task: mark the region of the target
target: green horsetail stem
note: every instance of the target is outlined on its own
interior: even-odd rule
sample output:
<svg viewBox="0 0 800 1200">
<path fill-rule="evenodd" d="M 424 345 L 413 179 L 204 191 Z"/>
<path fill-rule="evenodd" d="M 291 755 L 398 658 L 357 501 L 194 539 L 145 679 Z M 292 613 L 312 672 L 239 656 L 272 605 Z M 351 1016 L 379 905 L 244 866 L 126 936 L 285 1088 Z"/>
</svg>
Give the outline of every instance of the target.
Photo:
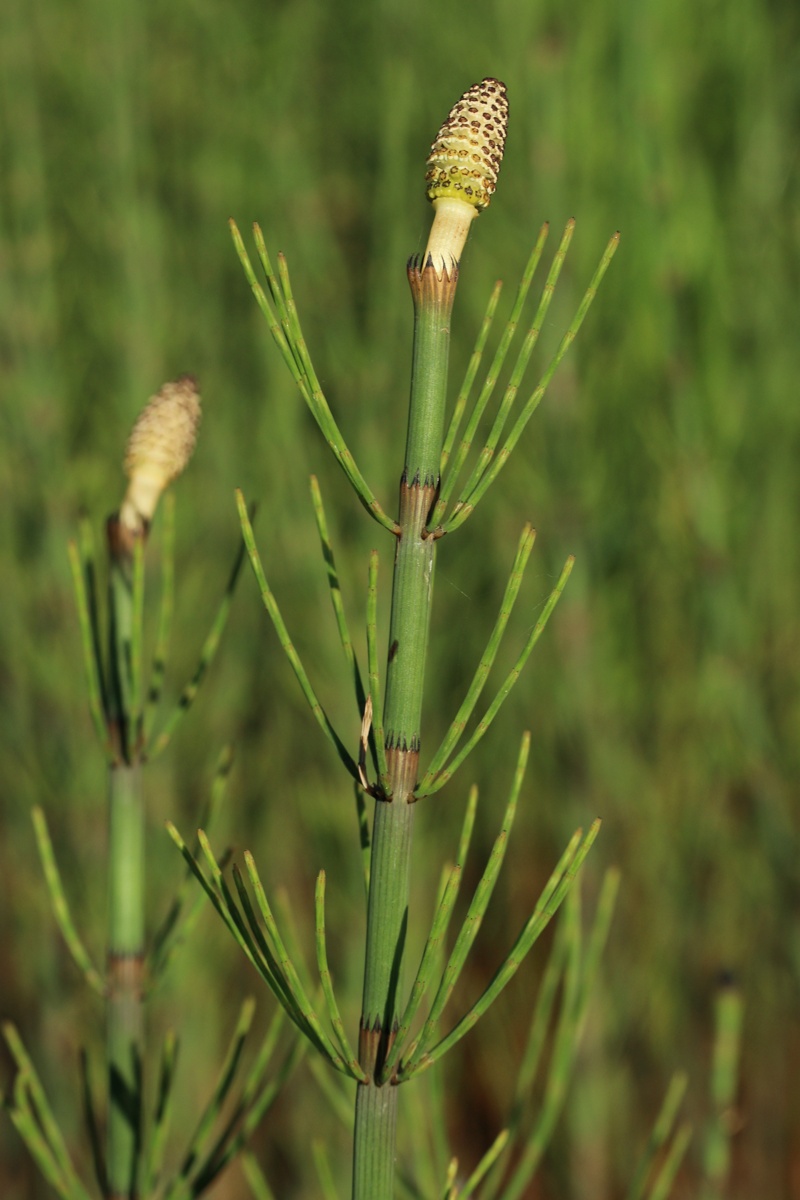
<svg viewBox="0 0 800 1200">
<path fill-rule="evenodd" d="M 382 1077 L 398 1029 L 407 923 L 415 787 L 418 780 L 423 689 L 435 564 L 435 540 L 426 530 L 438 497 L 443 444 L 451 315 L 458 278 L 458 264 L 471 221 L 488 204 L 496 183 L 505 140 L 508 108 L 504 85 L 490 78 L 470 89 L 456 104 L 432 145 L 425 184 L 436 213 L 426 251 L 407 265 L 414 310 L 412 377 L 405 459 L 401 480 L 383 716 L 386 781 L 377 791 L 373 829 L 363 997 L 358 1059 L 369 1080 L 357 1087 L 354 1139 L 353 1200 L 390 1200 L 393 1190 L 397 1104 L 394 1084 Z"/>
<path fill-rule="evenodd" d="M 129 484 L 120 509 L 106 523 L 110 569 L 109 592 L 109 695 L 107 719 L 115 758 L 109 769 L 108 837 L 109 841 L 108 895 L 109 899 L 106 980 L 107 997 L 108 1153 L 108 1192 L 112 1200 L 127 1200 L 138 1195 L 142 1162 L 142 1083 L 144 1048 L 145 934 L 145 816 L 141 769 L 145 749 L 142 716 L 142 634 L 144 591 L 144 545 L 160 496 L 186 467 L 193 452 L 200 418 L 200 401 L 194 377 L 184 376 L 163 386 L 141 411 L 128 440 L 124 465 Z"/>
</svg>

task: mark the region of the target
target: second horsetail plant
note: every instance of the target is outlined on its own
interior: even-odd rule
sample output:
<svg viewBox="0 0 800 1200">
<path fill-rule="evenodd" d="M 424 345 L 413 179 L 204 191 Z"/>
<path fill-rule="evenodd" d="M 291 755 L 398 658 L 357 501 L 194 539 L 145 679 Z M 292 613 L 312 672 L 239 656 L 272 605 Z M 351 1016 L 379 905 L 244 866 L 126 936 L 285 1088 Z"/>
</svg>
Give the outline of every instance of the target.
<svg viewBox="0 0 800 1200">
<path fill-rule="evenodd" d="M 299 1042 L 273 1073 L 272 1062 L 284 1017 L 280 1009 L 249 1069 L 243 1072 L 242 1054 L 254 1014 L 253 1000 L 245 1000 L 219 1077 L 179 1165 L 167 1166 L 165 1156 L 172 1115 L 178 1039 L 169 1032 L 162 1047 L 150 1093 L 155 1097 L 152 1115 L 146 1111 L 146 1003 L 196 919 L 202 894 L 191 900 L 186 875 L 147 947 L 146 906 L 154 881 L 148 879 L 143 771 L 148 761 L 163 750 L 190 705 L 213 657 L 227 619 L 243 556 L 241 548 L 194 675 L 158 734 L 153 730 L 169 652 L 173 595 L 174 504 L 168 495 L 161 541 L 162 594 L 154 658 L 147 690 L 144 670 L 145 548 L 156 509 L 166 488 L 186 468 L 193 450 L 200 417 L 200 399 L 192 376 L 166 383 L 142 411 L 130 435 L 124 463 L 129 483 L 121 507 L 107 522 L 108 576 L 107 646 L 104 650 L 95 556 L 88 522 L 83 523 L 80 542 L 69 547 L 86 662 L 91 712 L 107 764 L 108 915 L 105 971 L 96 968 L 72 920 L 43 810 L 33 810 L 35 833 L 56 919 L 76 965 L 105 1005 L 106 1118 L 98 1114 L 90 1085 L 87 1054 L 83 1051 L 81 1088 L 98 1191 L 80 1180 L 32 1062 L 13 1026 L 3 1028 L 18 1070 L 9 1107 L 12 1118 L 46 1179 L 62 1200 L 85 1200 L 98 1193 L 108 1200 L 188 1200 L 204 1193 L 241 1149 L 303 1052 Z M 231 765 L 230 749 L 222 752 L 203 821 L 209 821 L 220 804 Z M 106 1147 L 99 1132 L 106 1125 Z"/>
<path fill-rule="evenodd" d="M 262 599 L 317 722 L 360 791 L 360 835 L 369 852 L 363 996 L 357 1044 L 352 1041 L 340 1017 L 327 958 L 324 903 L 325 874 L 319 875 L 316 903 L 318 995 L 303 982 L 307 976 L 284 938 L 251 854 L 245 854 L 245 875 L 234 865 L 231 885 L 202 832 L 200 858 L 191 852 L 173 827 L 173 836 L 227 927 L 295 1025 L 329 1065 L 357 1083 L 353 1129 L 352 1200 L 389 1200 L 394 1191 L 399 1086 L 437 1062 L 470 1030 L 502 991 L 564 900 L 570 900 L 533 1013 L 530 1042 L 507 1123 L 466 1182 L 458 1182 L 457 1164 L 413 1194 L 519 1196 L 537 1167 L 561 1105 L 586 1014 L 587 1000 L 613 907 L 616 876 L 606 878 L 588 944 L 583 944 L 576 877 L 597 833 L 598 823 L 573 835 L 531 913 L 482 996 L 447 1030 L 441 1024 L 497 881 L 529 757 L 529 735 L 524 734 L 500 832 L 450 951 L 441 957 L 455 908 L 475 814 L 476 793 L 471 793 L 455 866 L 445 871 L 433 922 L 410 992 L 406 990 L 406 951 L 414 817 L 417 802 L 437 792 L 455 773 L 495 718 L 550 617 L 573 566 L 570 558 L 512 670 L 460 749 L 512 612 L 535 538 L 531 527 L 524 527 L 500 614 L 467 693 L 439 749 L 421 770 L 423 696 L 437 543 L 469 518 L 507 460 L 586 315 L 619 240 L 612 237 L 570 325 L 527 399 L 517 400 L 574 231 L 570 220 L 547 273 L 534 317 L 511 365 L 510 379 L 467 480 L 458 484 L 512 345 L 548 233 L 543 226 L 521 280 L 511 314 L 477 395 L 473 389 L 497 306 L 500 285 L 493 292 L 463 386 L 446 421 L 450 321 L 466 237 L 476 216 L 487 207 L 495 189 L 506 137 L 508 107 L 505 85 L 491 77 L 470 88 L 455 106 L 431 146 L 425 182 L 435 216 L 426 250 L 406 266 L 414 309 L 411 389 L 405 455 L 400 474 L 397 519 L 386 515 L 352 456 L 325 397 L 300 325 L 286 261 L 279 255 L 276 272 L 259 225 L 254 226 L 255 244 L 265 282 L 260 281 L 235 222 L 230 223 L 237 252 L 269 330 L 318 426 L 362 505 L 395 541 L 386 677 L 380 679 L 376 631 L 378 554 L 371 554 L 367 611 L 367 681 L 365 686 L 350 636 L 318 485 L 312 480 L 312 494 L 339 634 L 361 721 L 360 748 L 348 749 L 319 701 L 267 581 L 241 494 L 239 508 L 244 536 Z M 558 992 L 562 1000 L 544 1080 L 544 1101 L 538 1117 L 529 1118 L 526 1105 L 538 1072 Z M 364 793 L 374 800 L 371 836 L 363 816 Z"/>
<path fill-rule="evenodd" d="M 120 511 L 107 522 L 110 573 L 109 632 L 108 728 L 114 757 L 109 772 L 108 836 L 109 844 L 107 963 L 108 1185 L 112 1197 L 138 1194 L 142 1116 L 143 1015 L 145 944 L 145 816 L 141 769 L 144 753 L 142 715 L 142 646 L 145 540 L 163 490 L 189 465 L 200 419 L 200 402 L 193 379 L 189 376 L 163 386 L 141 413 L 129 437 L 124 465 L 129 484 Z"/>
</svg>

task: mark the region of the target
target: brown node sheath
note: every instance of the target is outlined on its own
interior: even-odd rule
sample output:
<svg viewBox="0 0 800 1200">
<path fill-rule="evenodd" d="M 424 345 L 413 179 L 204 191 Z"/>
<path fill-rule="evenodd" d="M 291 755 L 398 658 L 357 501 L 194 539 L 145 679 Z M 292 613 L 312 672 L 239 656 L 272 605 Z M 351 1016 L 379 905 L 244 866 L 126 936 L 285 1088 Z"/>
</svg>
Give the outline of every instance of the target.
<svg viewBox="0 0 800 1200">
<path fill-rule="evenodd" d="M 360 1024 L 359 1031 L 359 1062 L 369 1076 L 371 1084 L 379 1076 L 394 1044 L 399 1027 L 396 1019 L 392 1027 L 384 1036 L 379 1016 L 371 1026 Z M 396 1083 L 396 1071 L 389 1082 Z"/>
<path fill-rule="evenodd" d="M 387 772 L 393 784 L 392 800 L 399 799 L 412 804 L 415 800 L 413 793 L 418 781 L 420 747 L 419 738 L 414 738 L 410 746 L 403 742 L 397 746 L 387 742 L 386 751 Z"/>
<path fill-rule="evenodd" d="M 140 999 L 144 998 L 145 984 L 144 954 L 140 953 L 119 953 L 110 950 L 107 956 L 106 987 L 108 996 L 112 998 L 124 995 L 132 996 Z"/>
</svg>

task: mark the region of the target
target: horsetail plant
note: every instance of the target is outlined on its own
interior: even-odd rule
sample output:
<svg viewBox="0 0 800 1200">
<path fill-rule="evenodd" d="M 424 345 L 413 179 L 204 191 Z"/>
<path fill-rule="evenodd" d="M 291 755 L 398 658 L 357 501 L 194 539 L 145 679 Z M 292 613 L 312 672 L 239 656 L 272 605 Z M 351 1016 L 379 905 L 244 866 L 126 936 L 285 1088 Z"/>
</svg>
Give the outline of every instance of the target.
<svg viewBox="0 0 800 1200">
<path fill-rule="evenodd" d="M 531 737 L 524 735 L 499 835 L 448 954 L 444 943 L 455 911 L 478 798 L 471 791 L 455 865 L 445 870 L 430 934 L 407 998 L 404 983 L 414 816 L 417 802 L 434 794 L 450 780 L 491 725 L 545 627 L 572 570 L 570 558 L 514 666 L 470 734 L 465 738 L 512 612 L 536 535 L 528 525 L 523 530 L 498 619 L 463 703 L 425 771 L 420 770 L 423 695 L 437 543 L 470 517 L 508 459 L 581 324 L 618 244 L 613 236 L 568 329 L 527 400 L 515 405 L 570 244 L 575 222 L 569 221 L 550 266 L 538 304 L 480 453 L 464 483 L 459 482 L 511 348 L 549 231 L 543 226 L 524 272 L 511 313 L 476 398 L 473 391 L 498 305 L 500 285 L 493 290 L 464 383 L 445 423 L 450 323 L 468 229 L 495 192 L 506 136 L 508 108 L 505 85 L 489 77 L 468 90 L 453 109 L 430 148 L 425 186 L 435 214 L 426 250 L 406 265 L 414 311 L 410 406 L 396 520 L 386 513 L 355 462 L 326 400 L 302 331 L 283 254 L 274 269 L 260 226 L 254 225 L 255 246 L 265 282 L 260 281 L 236 224 L 230 221 L 233 240 L 250 287 L 298 389 L 361 504 L 395 542 L 386 680 L 380 678 L 376 626 L 379 554 L 370 556 L 366 627 L 367 677 L 365 685 L 345 617 L 336 567 L 318 485 L 312 479 L 312 495 L 340 640 L 361 720 L 360 746 L 351 753 L 317 697 L 267 580 L 241 493 L 238 503 L 244 538 L 262 599 L 315 718 L 358 790 L 361 846 L 368 851 L 366 939 L 362 1005 L 357 1047 L 349 1039 L 334 992 L 326 948 L 323 871 L 317 880 L 316 937 L 319 995 L 309 990 L 286 945 L 252 854 L 245 853 L 245 875 L 234 865 L 230 884 L 204 833 L 200 832 L 201 855 L 192 852 L 173 826 L 172 835 L 224 923 L 292 1021 L 328 1065 L 356 1083 L 352 1194 L 354 1200 L 388 1200 L 394 1194 L 398 1088 L 436 1063 L 474 1026 L 508 983 L 559 907 L 569 896 L 569 908 L 547 969 L 509 1122 L 465 1181 L 454 1160 L 435 1168 L 426 1190 L 413 1181 L 414 1195 L 519 1195 L 538 1164 L 562 1104 L 585 1017 L 587 1000 L 612 912 L 617 876 L 607 877 L 587 946 L 583 944 L 576 877 L 598 831 L 599 823 L 572 836 L 515 943 L 484 992 L 447 1032 L 441 1024 L 486 910 L 503 861 L 524 777 Z M 546 1037 L 553 1037 L 539 1116 L 526 1125 L 522 1112 L 539 1069 Z M 364 796 L 374 800 L 371 832 L 364 823 Z M 560 989 L 561 1013 L 552 1029 L 553 1004 Z M 268 1194 L 266 1182 L 258 1175 L 260 1194 Z"/>
<path fill-rule="evenodd" d="M 169 1032 L 159 1055 L 152 1115 L 146 1115 L 146 1060 L 145 1005 L 197 917 L 203 895 L 189 890 L 188 872 L 146 948 L 146 901 L 153 887 L 146 870 L 146 824 L 142 775 L 147 762 L 164 750 L 190 705 L 213 657 L 226 622 L 243 557 L 241 548 L 194 675 L 158 733 L 154 726 L 168 659 L 173 605 L 174 502 L 167 496 L 162 537 L 162 592 L 153 664 L 146 694 L 144 680 L 145 547 L 157 506 L 166 488 L 183 472 L 193 452 L 200 415 L 200 400 L 193 377 L 185 376 L 165 384 L 142 411 L 129 438 L 124 464 L 129 483 L 119 510 L 107 521 L 108 575 L 107 649 L 103 647 L 95 554 L 88 522 L 82 521 L 80 541 L 69 548 L 87 671 L 90 708 L 108 770 L 108 921 L 105 971 L 96 968 L 71 916 L 43 810 L 33 809 L 34 829 L 56 920 L 77 967 L 104 1004 L 106 1032 L 106 1145 L 103 1149 L 86 1052 L 81 1055 L 81 1090 L 98 1191 L 107 1200 L 183 1200 L 202 1195 L 241 1149 L 304 1051 L 299 1042 L 273 1070 L 273 1061 L 285 1018 L 280 1008 L 249 1068 L 243 1069 L 243 1052 L 254 1015 L 253 1000 L 245 1000 L 219 1077 L 179 1166 L 166 1168 L 165 1157 L 172 1116 L 178 1040 Z M 80 1180 L 34 1067 L 15 1028 L 7 1023 L 3 1029 L 18 1071 L 8 1106 L 13 1120 L 46 1179 L 63 1200 L 85 1200 L 98 1193 Z M 229 747 L 221 753 L 203 823 L 210 821 L 223 798 L 232 761 Z"/>
</svg>

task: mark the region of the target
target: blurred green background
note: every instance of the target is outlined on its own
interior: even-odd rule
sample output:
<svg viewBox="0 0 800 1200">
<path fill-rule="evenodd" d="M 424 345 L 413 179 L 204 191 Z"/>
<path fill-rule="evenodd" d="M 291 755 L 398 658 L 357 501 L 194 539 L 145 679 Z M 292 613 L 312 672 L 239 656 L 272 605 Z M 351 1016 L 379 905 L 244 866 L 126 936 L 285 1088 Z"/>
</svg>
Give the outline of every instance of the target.
<svg viewBox="0 0 800 1200">
<path fill-rule="evenodd" d="M 504 715 L 454 784 L 419 810 L 413 919 L 420 937 L 443 859 L 452 853 L 469 781 L 482 787 L 476 872 L 496 831 L 522 729 L 533 730 L 533 753 L 518 824 L 461 1003 L 493 972 L 570 832 L 599 814 L 605 823 L 584 877 L 590 905 L 607 864 L 622 868 L 620 903 L 568 1110 L 531 1198 L 621 1196 L 673 1068 L 690 1070 L 687 1111 L 697 1128 L 676 1195 L 698 1195 L 716 977 L 733 970 L 745 992 L 745 1035 L 730 1197 L 800 1197 L 800 964 L 797 808 L 800 640 L 800 351 L 800 10 L 794 0 L 496 1 L 492 4 L 292 0 L 175 0 L 167 6 L 124 0 L 4 0 L 0 44 L 0 555 L 1 1011 L 19 1023 L 71 1135 L 78 1140 L 77 1042 L 100 1053 L 99 1012 L 65 953 L 48 911 L 28 811 L 45 806 L 71 896 L 97 960 L 102 957 L 104 773 L 89 720 L 65 546 L 84 507 L 97 527 L 121 499 L 123 442 L 140 407 L 164 380 L 187 370 L 199 376 L 205 412 L 198 452 L 178 491 L 178 604 L 171 698 L 179 693 L 219 599 L 238 536 L 233 488 L 259 502 L 258 535 L 269 577 L 323 699 L 354 748 L 359 731 L 335 637 L 308 496 L 308 473 L 320 475 L 353 627 L 362 628 L 368 551 L 379 546 L 388 583 L 391 541 L 365 517 L 325 449 L 269 339 L 233 251 L 225 221 L 262 222 L 270 248 L 287 252 L 308 344 L 344 434 L 385 507 L 394 510 L 408 391 L 411 320 L 404 259 L 424 246 L 430 217 L 421 186 L 428 145 L 451 104 L 470 83 L 492 74 L 508 83 L 512 122 L 497 197 L 470 237 L 454 316 L 452 381 L 460 380 L 492 281 L 505 278 L 504 313 L 540 224 L 578 219 L 573 245 L 542 341 L 555 346 L 610 234 L 619 227 L 623 243 L 577 343 L 508 467 L 469 525 L 440 548 L 426 716 L 430 754 L 462 694 L 496 614 L 522 522 L 530 519 L 540 533 L 501 669 L 514 659 L 568 552 L 578 561 L 564 599 Z M 154 922 L 180 869 L 162 821 L 192 830 L 223 742 L 233 740 L 238 758 L 217 839 L 252 848 L 270 887 L 289 889 L 302 933 L 310 938 L 314 874 L 327 867 L 332 965 L 351 1031 L 359 1013 L 363 904 L 351 789 L 312 722 L 247 573 L 213 673 L 171 751 L 150 772 Z M 208 914 L 153 1011 L 153 1033 L 170 1021 L 183 1029 L 183 1125 L 189 1129 L 244 992 L 258 986 L 217 920 Z M 544 955 L 540 950 L 446 1069 L 453 1147 L 469 1165 L 499 1129 Z M 317 1195 L 308 1162 L 309 1128 L 328 1142 L 335 1168 L 348 1179 L 349 1143 L 304 1067 L 266 1122 L 255 1146 L 280 1197 Z M 0 1193 L 9 1200 L 46 1196 L 8 1122 L 0 1126 Z M 234 1171 L 213 1195 L 243 1196 L 244 1180 Z"/>
</svg>

